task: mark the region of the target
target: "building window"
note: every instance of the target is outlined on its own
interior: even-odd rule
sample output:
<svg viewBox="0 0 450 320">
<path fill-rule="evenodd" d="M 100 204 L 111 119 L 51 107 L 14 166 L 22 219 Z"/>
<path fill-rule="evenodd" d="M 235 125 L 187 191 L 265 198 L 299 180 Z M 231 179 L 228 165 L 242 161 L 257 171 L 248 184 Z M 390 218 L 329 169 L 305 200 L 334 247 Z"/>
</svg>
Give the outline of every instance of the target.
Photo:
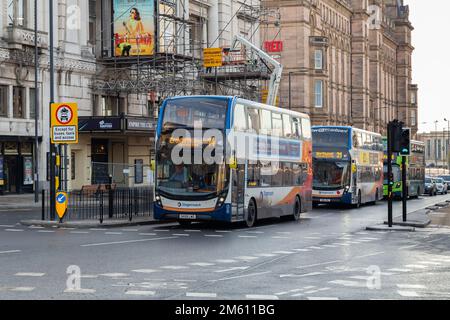
<svg viewBox="0 0 450 320">
<path fill-rule="evenodd" d="M 0 116 L 3 117 L 7 117 L 8 115 L 8 109 L 7 105 L 8 99 L 7 101 L 8 86 L 0 86 Z"/>
<path fill-rule="evenodd" d="M 25 88 L 21 87 L 14 87 L 13 90 L 13 117 L 16 118 L 24 118 L 25 114 L 25 103 L 24 99 L 25 95 Z"/>
<path fill-rule="evenodd" d="M 315 70 L 322 70 L 323 68 L 323 51 L 321 50 L 315 50 L 314 61 Z"/>
<path fill-rule="evenodd" d="M 89 38 L 88 40 L 89 44 L 94 45 L 96 44 L 96 1 L 94 0 L 89 0 Z"/>
<path fill-rule="evenodd" d="M 113 96 L 102 96 L 101 101 L 100 110 L 101 116 L 118 116 L 121 112 L 125 112 L 125 102 L 124 98 Z"/>
<path fill-rule="evenodd" d="M 324 107 L 323 106 L 323 81 L 321 80 L 316 80 L 315 83 L 315 107 L 320 108 Z"/>
<path fill-rule="evenodd" d="M 427 140 L 427 157 L 430 158 L 431 156 L 431 140 Z"/>
<path fill-rule="evenodd" d="M 411 124 L 412 126 L 416 126 L 417 125 L 416 118 L 416 112 L 414 111 L 412 111 L 411 116 Z"/>
<path fill-rule="evenodd" d="M 25 24 L 25 1 L 23 0 L 8 0 L 7 5 L 7 13 L 8 17 L 7 21 L 8 25 L 13 26 L 24 26 Z"/>
<path fill-rule="evenodd" d="M 35 88 L 31 88 L 29 89 L 30 111 L 30 119 L 34 119 L 36 114 L 36 102 L 35 95 L 36 91 Z"/>
</svg>

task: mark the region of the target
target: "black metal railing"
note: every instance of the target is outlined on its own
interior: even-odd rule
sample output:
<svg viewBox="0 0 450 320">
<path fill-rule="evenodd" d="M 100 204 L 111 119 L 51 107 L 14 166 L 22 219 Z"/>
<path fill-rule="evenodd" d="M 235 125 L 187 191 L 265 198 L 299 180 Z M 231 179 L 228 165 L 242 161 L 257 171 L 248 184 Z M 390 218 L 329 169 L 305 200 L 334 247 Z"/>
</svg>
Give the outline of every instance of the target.
<svg viewBox="0 0 450 320">
<path fill-rule="evenodd" d="M 68 192 L 68 207 L 63 220 L 66 221 L 92 220 L 99 220 L 101 224 L 105 219 L 114 220 L 127 220 L 131 221 L 136 217 L 151 217 L 153 209 L 153 190 L 151 187 L 141 188 L 109 188 L 107 186 L 104 188 L 90 188 Z M 42 190 L 42 220 L 56 220 L 60 219 L 57 216 L 53 219 L 50 215 L 50 209 L 48 206 L 48 191 Z"/>
</svg>

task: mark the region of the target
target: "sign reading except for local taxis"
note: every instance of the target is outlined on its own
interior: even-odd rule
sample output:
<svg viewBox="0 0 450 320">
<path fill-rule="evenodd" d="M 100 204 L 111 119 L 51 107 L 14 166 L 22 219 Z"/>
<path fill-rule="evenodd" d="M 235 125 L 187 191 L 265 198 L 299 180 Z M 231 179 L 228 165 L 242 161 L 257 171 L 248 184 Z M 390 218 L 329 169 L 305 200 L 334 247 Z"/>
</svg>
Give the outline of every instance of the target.
<svg viewBox="0 0 450 320">
<path fill-rule="evenodd" d="M 76 103 L 55 103 L 51 105 L 51 137 L 52 143 L 69 144 L 74 144 L 78 143 L 78 109 Z"/>
<path fill-rule="evenodd" d="M 220 67 L 224 64 L 223 63 L 222 48 L 205 48 L 203 51 L 204 58 L 203 59 L 203 64 L 205 68 Z"/>
</svg>

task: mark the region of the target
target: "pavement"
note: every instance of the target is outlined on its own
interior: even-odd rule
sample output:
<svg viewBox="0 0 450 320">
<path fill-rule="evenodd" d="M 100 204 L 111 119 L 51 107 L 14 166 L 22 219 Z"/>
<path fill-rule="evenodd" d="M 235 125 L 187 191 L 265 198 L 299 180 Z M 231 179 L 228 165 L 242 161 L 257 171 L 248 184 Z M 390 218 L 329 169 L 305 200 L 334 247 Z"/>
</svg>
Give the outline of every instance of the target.
<svg viewBox="0 0 450 320">
<path fill-rule="evenodd" d="M 41 202 L 41 195 L 39 198 L 39 202 L 37 203 L 34 202 L 34 194 L 16 194 L 12 195 L 4 195 L 0 196 L 0 210 L 17 209 L 24 209 L 37 208 L 37 209 L 42 207 Z"/>
<path fill-rule="evenodd" d="M 376 205 L 353 209 L 321 207 L 303 215 L 298 222 L 273 219 L 262 221 L 254 228 L 249 229 L 240 224 L 194 224 L 187 228 L 174 223 L 113 228 L 94 227 L 87 229 L 64 227 L 21 226 L 19 217 L 32 214 L 21 212 L 0 212 L 0 299 L 52 299 L 73 300 L 77 299 L 190 300 L 320 300 L 437 299 L 450 299 L 450 228 L 434 223 L 435 212 L 429 214 L 433 223 L 426 228 L 416 228 L 414 232 L 370 232 L 365 230 L 367 226 L 382 222 L 386 218 L 387 203 L 381 202 Z M 408 202 L 410 214 L 450 199 L 450 196 L 422 197 Z M 394 203 L 395 217 L 401 214 L 401 203 Z M 450 220 L 441 213 L 443 221 Z"/>
</svg>

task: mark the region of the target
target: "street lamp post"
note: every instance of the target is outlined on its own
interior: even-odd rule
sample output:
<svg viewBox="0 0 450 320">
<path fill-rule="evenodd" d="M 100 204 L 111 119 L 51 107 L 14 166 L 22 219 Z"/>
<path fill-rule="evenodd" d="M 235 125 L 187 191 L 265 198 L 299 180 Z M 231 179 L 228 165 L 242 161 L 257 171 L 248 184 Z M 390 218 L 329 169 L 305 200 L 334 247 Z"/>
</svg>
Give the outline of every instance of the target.
<svg viewBox="0 0 450 320">
<path fill-rule="evenodd" d="M 446 149 L 447 153 L 446 152 L 447 159 L 447 169 L 450 170 L 450 120 L 449 120 L 446 118 L 444 118 L 444 121 L 447 122 L 448 127 L 447 132 L 447 144 L 446 142 L 447 150 Z"/>
<path fill-rule="evenodd" d="M 434 150 L 435 164 L 435 168 L 439 167 L 438 166 L 438 144 L 437 140 L 438 134 L 437 125 L 439 121 L 437 119 L 435 122 L 434 120 L 435 126 L 435 131 L 436 137 L 434 139 Z"/>
</svg>

